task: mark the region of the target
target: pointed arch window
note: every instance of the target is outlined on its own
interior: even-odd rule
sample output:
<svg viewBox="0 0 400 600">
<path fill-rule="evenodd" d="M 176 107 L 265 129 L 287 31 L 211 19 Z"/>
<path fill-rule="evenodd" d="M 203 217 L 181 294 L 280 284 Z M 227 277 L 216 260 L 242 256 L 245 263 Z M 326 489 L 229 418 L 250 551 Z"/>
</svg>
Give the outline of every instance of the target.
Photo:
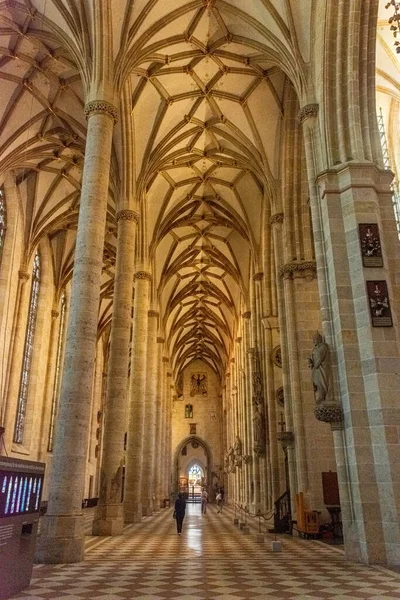
<svg viewBox="0 0 400 600">
<path fill-rule="evenodd" d="M 17 414 L 13 442 L 22 444 L 23 440 L 24 427 L 26 414 L 27 396 L 30 376 L 34 338 L 37 318 L 37 314 L 41 271 L 39 254 L 36 252 L 33 265 L 31 294 L 30 296 L 28 320 L 23 357 L 22 369 L 19 392 Z"/>
<path fill-rule="evenodd" d="M 2 189 L 0 189 L 0 264 L 1 264 L 3 249 L 5 236 L 6 226 L 6 207 L 5 202 L 4 193 Z"/>
<path fill-rule="evenodd" d="M 60 326 L 57 345 L 57 350 L 55 372 L 53 392 L 48 442 L 48 452 L 52 452 L 53 450 L 54 430 L 60 391 L 60 384 L 61 364 L 63 348 L 64 344 L 65 328 L 66 304 L 66 295 L 64 291 L 61 296 L 60 311 Z"/>
</svg>

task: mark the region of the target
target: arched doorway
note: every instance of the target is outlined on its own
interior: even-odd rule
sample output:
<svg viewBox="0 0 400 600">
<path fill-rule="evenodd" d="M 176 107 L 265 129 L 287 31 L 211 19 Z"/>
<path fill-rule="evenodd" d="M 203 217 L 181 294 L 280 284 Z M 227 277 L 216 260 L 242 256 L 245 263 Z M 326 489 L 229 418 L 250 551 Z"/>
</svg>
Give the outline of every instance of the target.
<svg viewBox="0 0 400 600">
<path fill-rule="evenodd" d="M 209 492 L 212 485 L 212 461 L 210 449 L 206 443 L 201 439 L 197 437 L 189 437 L 182 441 L 177 448 L 175 455 L 176 477 L 175 492 L 182 492 L 191 501 L 200 501 L 201 488 L 205 486 Z"/>
</svg>

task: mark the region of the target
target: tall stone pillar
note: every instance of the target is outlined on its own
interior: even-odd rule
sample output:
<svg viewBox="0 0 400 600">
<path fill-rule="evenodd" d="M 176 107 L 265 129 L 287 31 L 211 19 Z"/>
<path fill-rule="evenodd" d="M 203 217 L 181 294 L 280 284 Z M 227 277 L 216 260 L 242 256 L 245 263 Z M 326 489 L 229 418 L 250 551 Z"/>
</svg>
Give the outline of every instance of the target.
<svg viewBox="0 0 400 600">
<path fill-rule="evenodd" d="M 157 344 L 156 339 L 159 313 L 151 309 L 148 313 L 147 365 L 146 366 L 147 375 L 145 399 L 144 430 L 145 434 L 142 463 L 142 512 L 143 516 L 150 516 L 153 512 L 153 497 L 155 489 L 155 455 L 156 441 L 155 437 L 156 433 L 156 401 L 157 379 Z"/>
<path fill-rule="evenodd" d="M 156 380 L 156 396 L 155 400 L 156 404 L 156 424 L 155 441 L 154 464 L 154 490 L 155 500 L 153 506 L 153 510 L 154 512 L 159 510 L 161 506 L 162 495 L 161 488 L 161 464 L 162 448 L 161 444 L 162 434 L 163 405 L 162 401 L 163 393 L 163 364 L 162 359 L 164 338 L 160 337 L 157 337 L 157 348 L 156 352 L 157 356 L 157 367 L 155 376 Z"/>
<path fill-rule="evenodd" d="M 351 521 L 351 510 L 345 511 L 344 528 L 347 556 L 368 563 L 379 563 L 398 567 L 400 563 L 400 527 L 398 519 L 400 508 L 400 440 L 395 428 L 400 421 L 400 382 L 398 274 L 400 268 L 400 253 L 391 200 L 390 184 L 391 174 L 371 164 L 353 164 L 340 165 L 321 174 L 316 178 L 319 185 L 321 218 L 324 232 L 333 327 L 340 385 L 340 398 L 344 416 L 344 437 L 348 460 L 349 485 L 353 502 L 354 521 Z M 379 229 L 382 263 L 375 261 L 368 266 L 368 253 L 363 253 L 363 235 L 359 228 L 360 223 L 374 225 Z"/>
<path fill-rule="evenodd" d="M 145 271 L 140 271 L 135 274 L 135 286 L 131 370 L 131 383 L 129 409 L 129 420 L 127 441 L 124 504 L 125 522 L 130 523 L 140 522 L 142 518 L 142 466 L 145 436 L 144 425 L 146 383 L 147 375 L 146 369 L 147 357 L 148 314 L 151 280 L 151 274 Z"/>
<path fill-rule="evenodd" d="M 279 322 L 281 337 L 281 348 L 283 379 L 284 396 L 285 400 L 285 418 L 286 430 L 290 435 L 291 442 L 287 447 L 288 477 L 290 488 L 291 497 L 294 498 L 298 490 L 295 447 L 293 442 L 294 436 L 294 427 L 292 409 L 291 384 L 289 374 L 288 335 L 287 331 L 288 327 L 285 309 L 283 283 L 282 278 L 277 276 L 277 295 Z M 277 213 L 271 216 L 271 223 L 274 245 L 274 251 L 277 262 L 276 266 L 279 274 L 279 257 L 283 257 L 284 253 L 282 245 L 284 213 Z M 296 513 L 296 504 L 292 501 L 291 506 L 293 517 Z"/>
<path fill-rule="evenodd" d="M 47 369 L 46 371 L 45 390 L 45 396 L 40 427 L 38 459 L 40 461 L 45 459 L 49 446 L 49 430 L 51 426 L 51 421 L 53 417 L 52 413 L 54 394 L 58 392 L 54 388 L 54 381 L 56 369 L 58 343 L 60 332 L 61 323 L 58 319 L 59 315 L 59 311 L 55 308 L 51 312 L 51 319 L 50 338 Z"/>
<path fill-rule="evenodd" d="M 92 101 L 86 105 L 85 112 L 88 122 L 87 136 L 73 274 L 70 313 L 66 339 L 65 357 L 58 418 L 54 445 L 52 470 L 49 487 L 50 491 L 47 514 L 43 518 L 41 535 L 38 546 L 37 558 L 40 562 L 63 563 L 82 561 L 84 554 L 84 520 L 82 510 L 82 497 L 84 488 L 91 406 L 94 362 L 95 358 L 98 316 L 109 179 L 113 127 L 116 119 L 116 108 L 106 101 Z"/>
<path fill-rule="evenodd" d="M 117 249 L 112 318 L 109 355 L 102 455 L 100 474 L 99 502 L 93 525 L 93 535 L 120 535 L 123 530 L 124 520 L 122 500 L 122 480 L 124 461 L 124 440 L 126 429 L 127 403 L 127 391 L 131 321 L 135 241 L 138 213 L 131 210 L 119 210 L 116 215 L 117 225 Z"/>
</svg>

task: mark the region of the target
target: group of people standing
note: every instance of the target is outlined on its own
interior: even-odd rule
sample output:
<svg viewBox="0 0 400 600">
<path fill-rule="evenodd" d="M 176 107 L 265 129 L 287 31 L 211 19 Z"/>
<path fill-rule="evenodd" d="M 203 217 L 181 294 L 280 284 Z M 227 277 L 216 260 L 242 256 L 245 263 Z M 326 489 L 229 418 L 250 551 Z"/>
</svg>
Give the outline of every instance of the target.
<svg viewBox="0 0 400 600">
<path fill-rule="evenodd" d="M 184 497 L 184 494 L 180 492 L 175 500 L 175 504 L 173 516 L 176 521 L 177 527 L 177 531 L 178 535 L 181 535 L 183 522 L 185 516 L 186 508 L 186 501 Z M 207 514 L 208 494 L 207 490 L 203 487 L 201 494 L 201 514 Z M 219 488 L 216 495 L 217 509 L 217 513 L 221 513 L 224 499 L 224 492 L 223 488 Z"/>
</svg>

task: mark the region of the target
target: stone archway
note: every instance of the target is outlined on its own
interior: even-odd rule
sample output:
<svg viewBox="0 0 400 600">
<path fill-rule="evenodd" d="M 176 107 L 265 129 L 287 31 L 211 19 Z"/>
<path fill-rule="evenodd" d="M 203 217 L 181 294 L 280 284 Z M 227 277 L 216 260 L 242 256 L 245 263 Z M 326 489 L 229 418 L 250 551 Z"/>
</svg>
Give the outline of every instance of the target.
<svg viewBox="0 0 400 600">
<path fill-rule="evenodd" d="M 175 494 L 183 490 L 184 484 L 184 480 L 188 478 L 189 469 L 197 463 L 204 475 L 204 484 L 209 493 L 212 488 L 213 460 L 211 451 L 208 445 L 204 440 L 197 436 L 189 436 L 180 442 L 175 451 L 174 461 L 175 471 L 173 486 Z"/>
</svg>

